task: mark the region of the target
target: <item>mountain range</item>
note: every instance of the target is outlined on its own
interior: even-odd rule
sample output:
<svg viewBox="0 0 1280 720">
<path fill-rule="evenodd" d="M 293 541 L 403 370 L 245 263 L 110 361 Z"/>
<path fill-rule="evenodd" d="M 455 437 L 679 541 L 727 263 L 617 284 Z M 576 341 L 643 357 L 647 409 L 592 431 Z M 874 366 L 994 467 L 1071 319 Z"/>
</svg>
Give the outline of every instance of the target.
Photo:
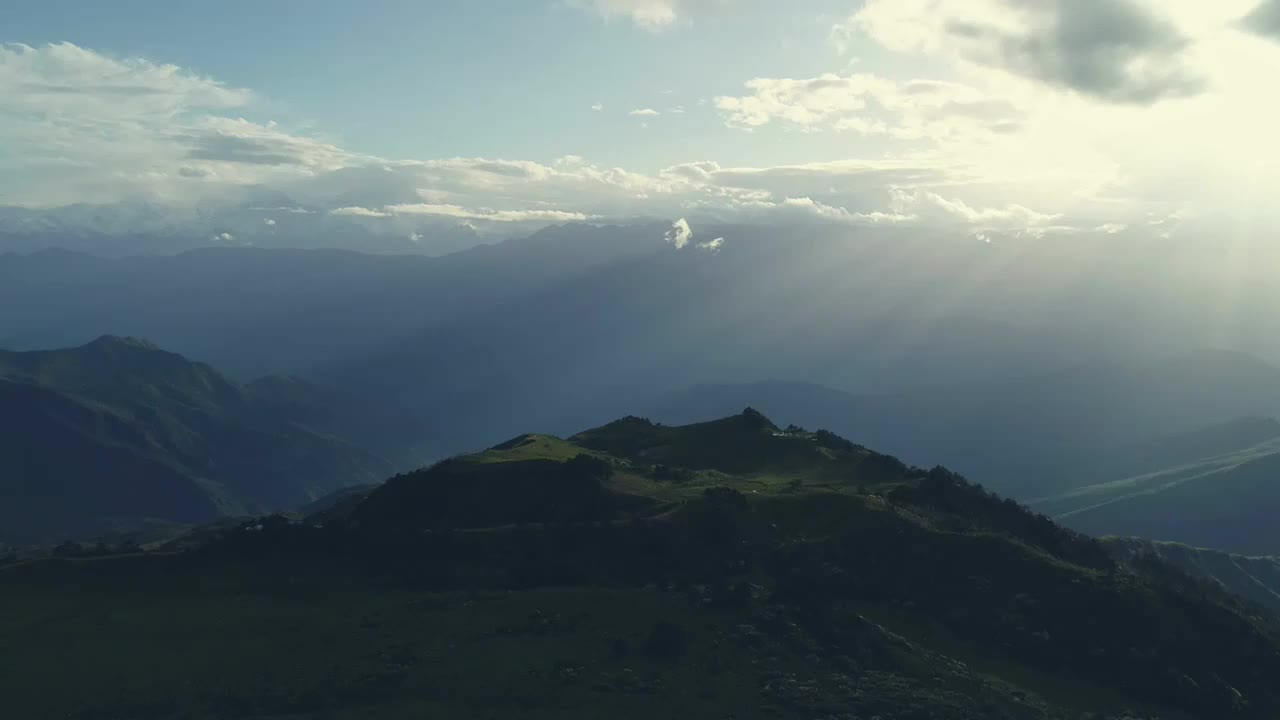
<svg viewBox="0 0 1280 720">
<path fill-rule="evenodd" d="M 1212 455 L 1242 450 L 1274 436 L 1280 411 L 1280 369 L 1245 354 L 1217 351 L 1195 351 L 1141 362 L 1092 364 L 993 382 L 929 387 L 891 394 L 853 394 L 813 384 L 779 382 L 703 385 L 663 394 L 648 401 L 646 413 L 667 422 L 686 422 L 715 416 L 747 403 L 797 423 L 824 426 L 922 464 L 942 463 L 978 478 L 1002 492 L 1027 499 L 1051 495 L 1142 472 L 1151 472 Z"/>
<path fill-rule="evenodd" d="M 138 526 L 147 520 L 193 525 L 221 516 L 290 509 L 346 485 L 382 479 L 393 467 L 387 460 L 342 438 L 355 403 L 340 405 L 327 393 L 299 381 L 271 379 L 244 385 L 230 381 L 211 368 L 137 339 L 105 336 L 83 346 L 62 350 L 0 353 L 0 455 L 6 463 L 0 485 L 0 539 L 12 542 L 56 541 Z"/>
<path fill-rule="evenodd" d="M 1075 246 L 994 247 L 879 229 L 852 235 L 827 228 L 697 227 L 698 237 L 725 237 L 717 249 L 677 248 L 663 239 L 662 223 L 604 227 L 582 224 L 548 228 L 532 236 L 437 257 L 370 255 L 344 251 L 211 247 L 171 255 L 101 257 L 61 250 L 0 256 L 0 345 L 15 350 L 78 346 L 104 334 L 140 337 L 214 367 L 280 415 L 386 459 L 388 469 L 408 469 L 527 430 L 561 434 L 636 410 L 667 423 L 707 419 L 749 404 L 793 423 L 826 427 L 924 466 L 945 464 L 1021 501 L 1037 501 L 1249 448 L 1257 430 L 1231 423 L 1280 416 L 1280 379 L 1266 317 L 1241 318 L 1231 333 L 1188 308 L 1170 325 L 1167 302 L 1191 303 L 1195 293 L 1171 299 L 1161 282 L 1120 283 L 1116 280 L 1153 257 L 1147 247 L 1102 248 L 1094 238 Z M 1161 278 L 1205 259 L 1200 246 L 1174 241 L 1149 271 Z M 1099 533 L 1147 533 L 1142 524 L 1089 523 L 1077 512 L 1064 520 Z M 1222 438 L 1195 458 L 1185 454 L 1191 435 L 1211 436 L 1216 427 Z M 1168 533 L 1154 538 L 1212 546 L 1212 536 Z M 1225 548 L 1254 554 L 1272 552 L 1269 539 Z M 1099 273 L 1086 272 L 1102 251 L 1117 253 Z M 1204 350 L 1225 337 L 1237 350 Z M 1132 338 L 1135 322 L 1150 332 Z M 1249 283 L 1241 297 L 1262 291 Z"/>
<path fill-rule="evenodd" d="M 921 470 L 827 432 L 780 427 L 750 408 L 732 417 L 676 428 L 632 416 L 564 439 L 531 433 L 349 494 L 311 516 L 272 516 L 221 524 L 172 543 L 17 561 L 0 568 L 0 688 L 11 711 L 28 718 L 110 716 L 137 718 L 297 717 L 324 711 L 339 717 L 459 716 L 610 717 L 892 717 L 1017 720 L 1274 718 L 1280 710 L 1280 622 L 1266 611 L 1143 552 L 1117 562 L 1109 548 L 941 468 Z"/>
<path fill-rule="evenodd" d="M 1054 515 L 1065 524 L 1096 535 L 1127 535 L 1214 548 L 1244 555 L 1280 555 L 1280 536 L 1274 530 L 1274 518 L 1280 509 L 1280 423 L 1273 420 L 1259 420 L 1247 425 L 1248 433 L 1236 422 L 1230 427 L 1244 446 L 1212 453 L 1190 441 L 1178 448 L 1180 455 L 1139 474 L 1081 488 L 1031 502 L 1038 510 Z"/>
<path fill-rule="evenodd" d="M 1109 537 L 1102 540 L 1121 562 L 1154 558 L 1184 571 L 1193 576 L 1211 581 L 1232 593 L 1275 611 L 1280 611 L 1280 556 L 1248 556 L 1168 542 L 1157 542 L 1135 538 Z"/>
</svg>

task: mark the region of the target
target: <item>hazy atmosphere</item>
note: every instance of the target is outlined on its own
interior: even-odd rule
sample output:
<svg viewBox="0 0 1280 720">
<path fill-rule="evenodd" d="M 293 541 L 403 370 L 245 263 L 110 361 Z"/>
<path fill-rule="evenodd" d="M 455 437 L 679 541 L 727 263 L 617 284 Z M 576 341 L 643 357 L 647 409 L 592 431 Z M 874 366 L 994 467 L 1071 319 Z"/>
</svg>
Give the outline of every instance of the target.
<svg viewBox="0 0 1280 720">
<path fill-rule="evenodd" d="M 29 719 L 774 718 L 861 720 L 1273 720 L 1280 708 L 1280 285 L 1279 0 L 520 0 L 195 2 L 6 0 L 0 8 L 0 698 L 0 714 Z"/>
</svg>

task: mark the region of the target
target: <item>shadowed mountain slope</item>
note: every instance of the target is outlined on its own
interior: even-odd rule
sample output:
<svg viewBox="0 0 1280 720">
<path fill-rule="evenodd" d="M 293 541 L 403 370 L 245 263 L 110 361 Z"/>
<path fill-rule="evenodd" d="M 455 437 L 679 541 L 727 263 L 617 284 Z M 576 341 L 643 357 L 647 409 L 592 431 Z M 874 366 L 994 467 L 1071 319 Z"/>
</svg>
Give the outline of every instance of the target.
<svg viewBox="0 0 1280 720">
<path fill-rule="evenodd" d="M 190 523 L 206 521 L 220 514 L 242 514 L 294 507 L 345 485 L 381 479 L 391 468 L 385 461 L 334 435 L 335 424 L 291 410 L 267 385 L 239 386 L 208 367 L 138 340 L 106 336 L 79 348 L 18 353 L 0 352 L 0 423 L 3 427 L 3 504 L 0 527 L 11 540 L 56 540 L 103 532 L 150 519 Z"/>
<path fill-rule="evenodd" d="M 323 709 L 340 717 L 655 717 L 893 717 L 959 720 L 1268 719 L 1280 712 L 1280 622 L 1257 607 L 1152 557 L 1115 561 L 1106 547 L 942 469 L 920 470 L 826 433 L 778 427 L 756 411 L 676 428 L 630 417 L 567 439 L 528 434 L 357 493 L 308 518 L 267 517 L 203 530 L 165 549 L 100 559 L 25 561 L 0 570 L 0 627 L 24 649 L 20 659 L 0 649 L 0 691 L 27 717 L 90 717 L 107 713 L 139 718 L 305 715 Z M 49 693 L 47 670 L 63 656 L 28 648 L 62 648 L 75 638 L 77 666 Z M 164 627 L 134 643 L 128 659 L 102 662 L 123 635 Z M 197 674 L 188 650 L 163 639 L 174 636 L 206 643 Z M 82 611 L 86 587 L 110 623 Z M 62 609 L 39 621 L 32 604 Z M 146 597 L 163 597 L 167 610 L 158 614 Z"/>
</svg>

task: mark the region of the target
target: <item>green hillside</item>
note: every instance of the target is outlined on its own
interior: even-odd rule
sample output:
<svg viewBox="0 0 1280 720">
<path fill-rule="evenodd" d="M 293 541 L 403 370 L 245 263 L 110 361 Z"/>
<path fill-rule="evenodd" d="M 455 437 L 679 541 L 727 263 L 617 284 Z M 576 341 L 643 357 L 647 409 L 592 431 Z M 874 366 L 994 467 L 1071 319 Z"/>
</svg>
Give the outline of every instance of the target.
<svg viewBox="0 0 1280 720">
<path fill-rule="evenodd" d="M 566 440 L 529 434 L 338 499 L 309 518 L 270 517 L 208 528 L 170 545 L 106 558 L 15 561 L 0 571 L 0 687 L 10 711 L 23 718 L 600 718 L 889 718 L 965 720 L 1269 719 L 1280 713 L 1280 623 L 1243 601 L 1157 561 L 1116 563 L 1105 547 L 941 469 L 921 471 L 826 433 L 779 429 L 754 410 L 712 423 L 670 428 L 632 417 Z"/>
<path fill-rule="evenodd" d="M 388 463 L 332 434 L 332 428 L 287 408 L 262 384 L 249 389 L 228 380 L 209 367 L 134 339 L 106 337 L 75 349 L 0 354 L 0 487 L 5 501 L 0 509 L 1 542 L 55 541 L 88 536 L 137 525 L 149 519 L 188 523 L 206 522 L 219 515 L 255 513 L 295 507 L 351 483 L 376 481 L 389 473 Z"/>
</svg>

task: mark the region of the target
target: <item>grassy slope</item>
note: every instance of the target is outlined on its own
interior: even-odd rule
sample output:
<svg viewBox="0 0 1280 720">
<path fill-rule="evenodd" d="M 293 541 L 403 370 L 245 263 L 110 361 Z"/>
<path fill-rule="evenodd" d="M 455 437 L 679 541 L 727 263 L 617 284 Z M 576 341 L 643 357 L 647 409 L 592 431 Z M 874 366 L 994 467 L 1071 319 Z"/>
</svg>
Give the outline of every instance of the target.
<svg viewBox="0 0 1280 720">
<path fill-rule="evenodd" d="M 393 480 L 357 506 L 325 518 L 327 530 L 284 526 L 197 542 L 188 554 L 27 563 L 0 572 L 0 694 L 21 718 L 217 718 L 766 717 L 1063 719 L 1154 702 L 1170 669 L 1195 679 L 1197 691 L 1182 697 L 1208 708 L 1234 707 L 1211 686 L 1218 674 L 1236 684 L 1260 712 L 1277 705 L 1241 666 L 1267 671 L 1278 646 L 1273 630 L 1224 598 L 1191 600 L 1154 580 L 1107 569 L 1090 544 L 935 474 L 898 466 L 897 480 L 889 480 L 890 459 L 809 435 L 784 437 L 749 415 L 678 431 L 629 421 L 567 440 L 526 435 L 481 454 Z M 606 514 L 588 523 L 507 525 L 504 514 L 528 510 L 523 504 L 474 506 L 466 481 L 525 483 L 532 467 L 551 490 L 578 454 L 594 455 L 614 466 L 603 485 Z M 675 481 L 655 478 L 655 460 L 692 466 Z M 1160 713 L 1160 717 L 1261 717 L 1241 707 L 1231 712 Z M 454 531 L 421 533 L 442 518 L 454 520 Z M 705 491 L 722 485 L 739 489 L 741 501 Z M 747 456 L 760 472 L 728 473 Z M 432 498 L 461 508 L 457 514 L 430 509 Z M 679 642 L 662 641 L 662 627 L 678 629 Z M 392 512 L 415 502 L 421 513 Z"/>
<path fill-rule="evenodd" d="M 118 591 L 91 607 L 67 593 L 7 593 L 0 601 L 0 637 L 28 651 L 0 655 L 0 682 L 8 711 L 24 718 L 96 717 L 95 712 L 120 714 L 102 716 L 212 718 L 271 716 L 342 707 L 332 718 L 415 717 L 484 718 L 494 715 L 551 718 L 601 713 L 616 717 L 669 717 L 683 710 L 705 718 L 749 711 L 750 688 L 741 687 L 740 658 L 715 651 L 715 634 L 700 635 L 690 653 L 697 657 L 720 658 L 728 665 L 712 677 L 672 672 L 640 652 L 654 616 L 685 625 L 714 625 L 726 632 L 743 619 L 730 613 L 701 611 L 656 592 L 562 589 L 509 594 L 430 594 L 385 591 L 317 593 L 310 597 L 268 597 L 235 593 Z M 618 638 L 637 648 L 635 657 L 616 657 L 611 649 Z M 601 693 L 593 684 L 619 689 Z"/>
</svg>

